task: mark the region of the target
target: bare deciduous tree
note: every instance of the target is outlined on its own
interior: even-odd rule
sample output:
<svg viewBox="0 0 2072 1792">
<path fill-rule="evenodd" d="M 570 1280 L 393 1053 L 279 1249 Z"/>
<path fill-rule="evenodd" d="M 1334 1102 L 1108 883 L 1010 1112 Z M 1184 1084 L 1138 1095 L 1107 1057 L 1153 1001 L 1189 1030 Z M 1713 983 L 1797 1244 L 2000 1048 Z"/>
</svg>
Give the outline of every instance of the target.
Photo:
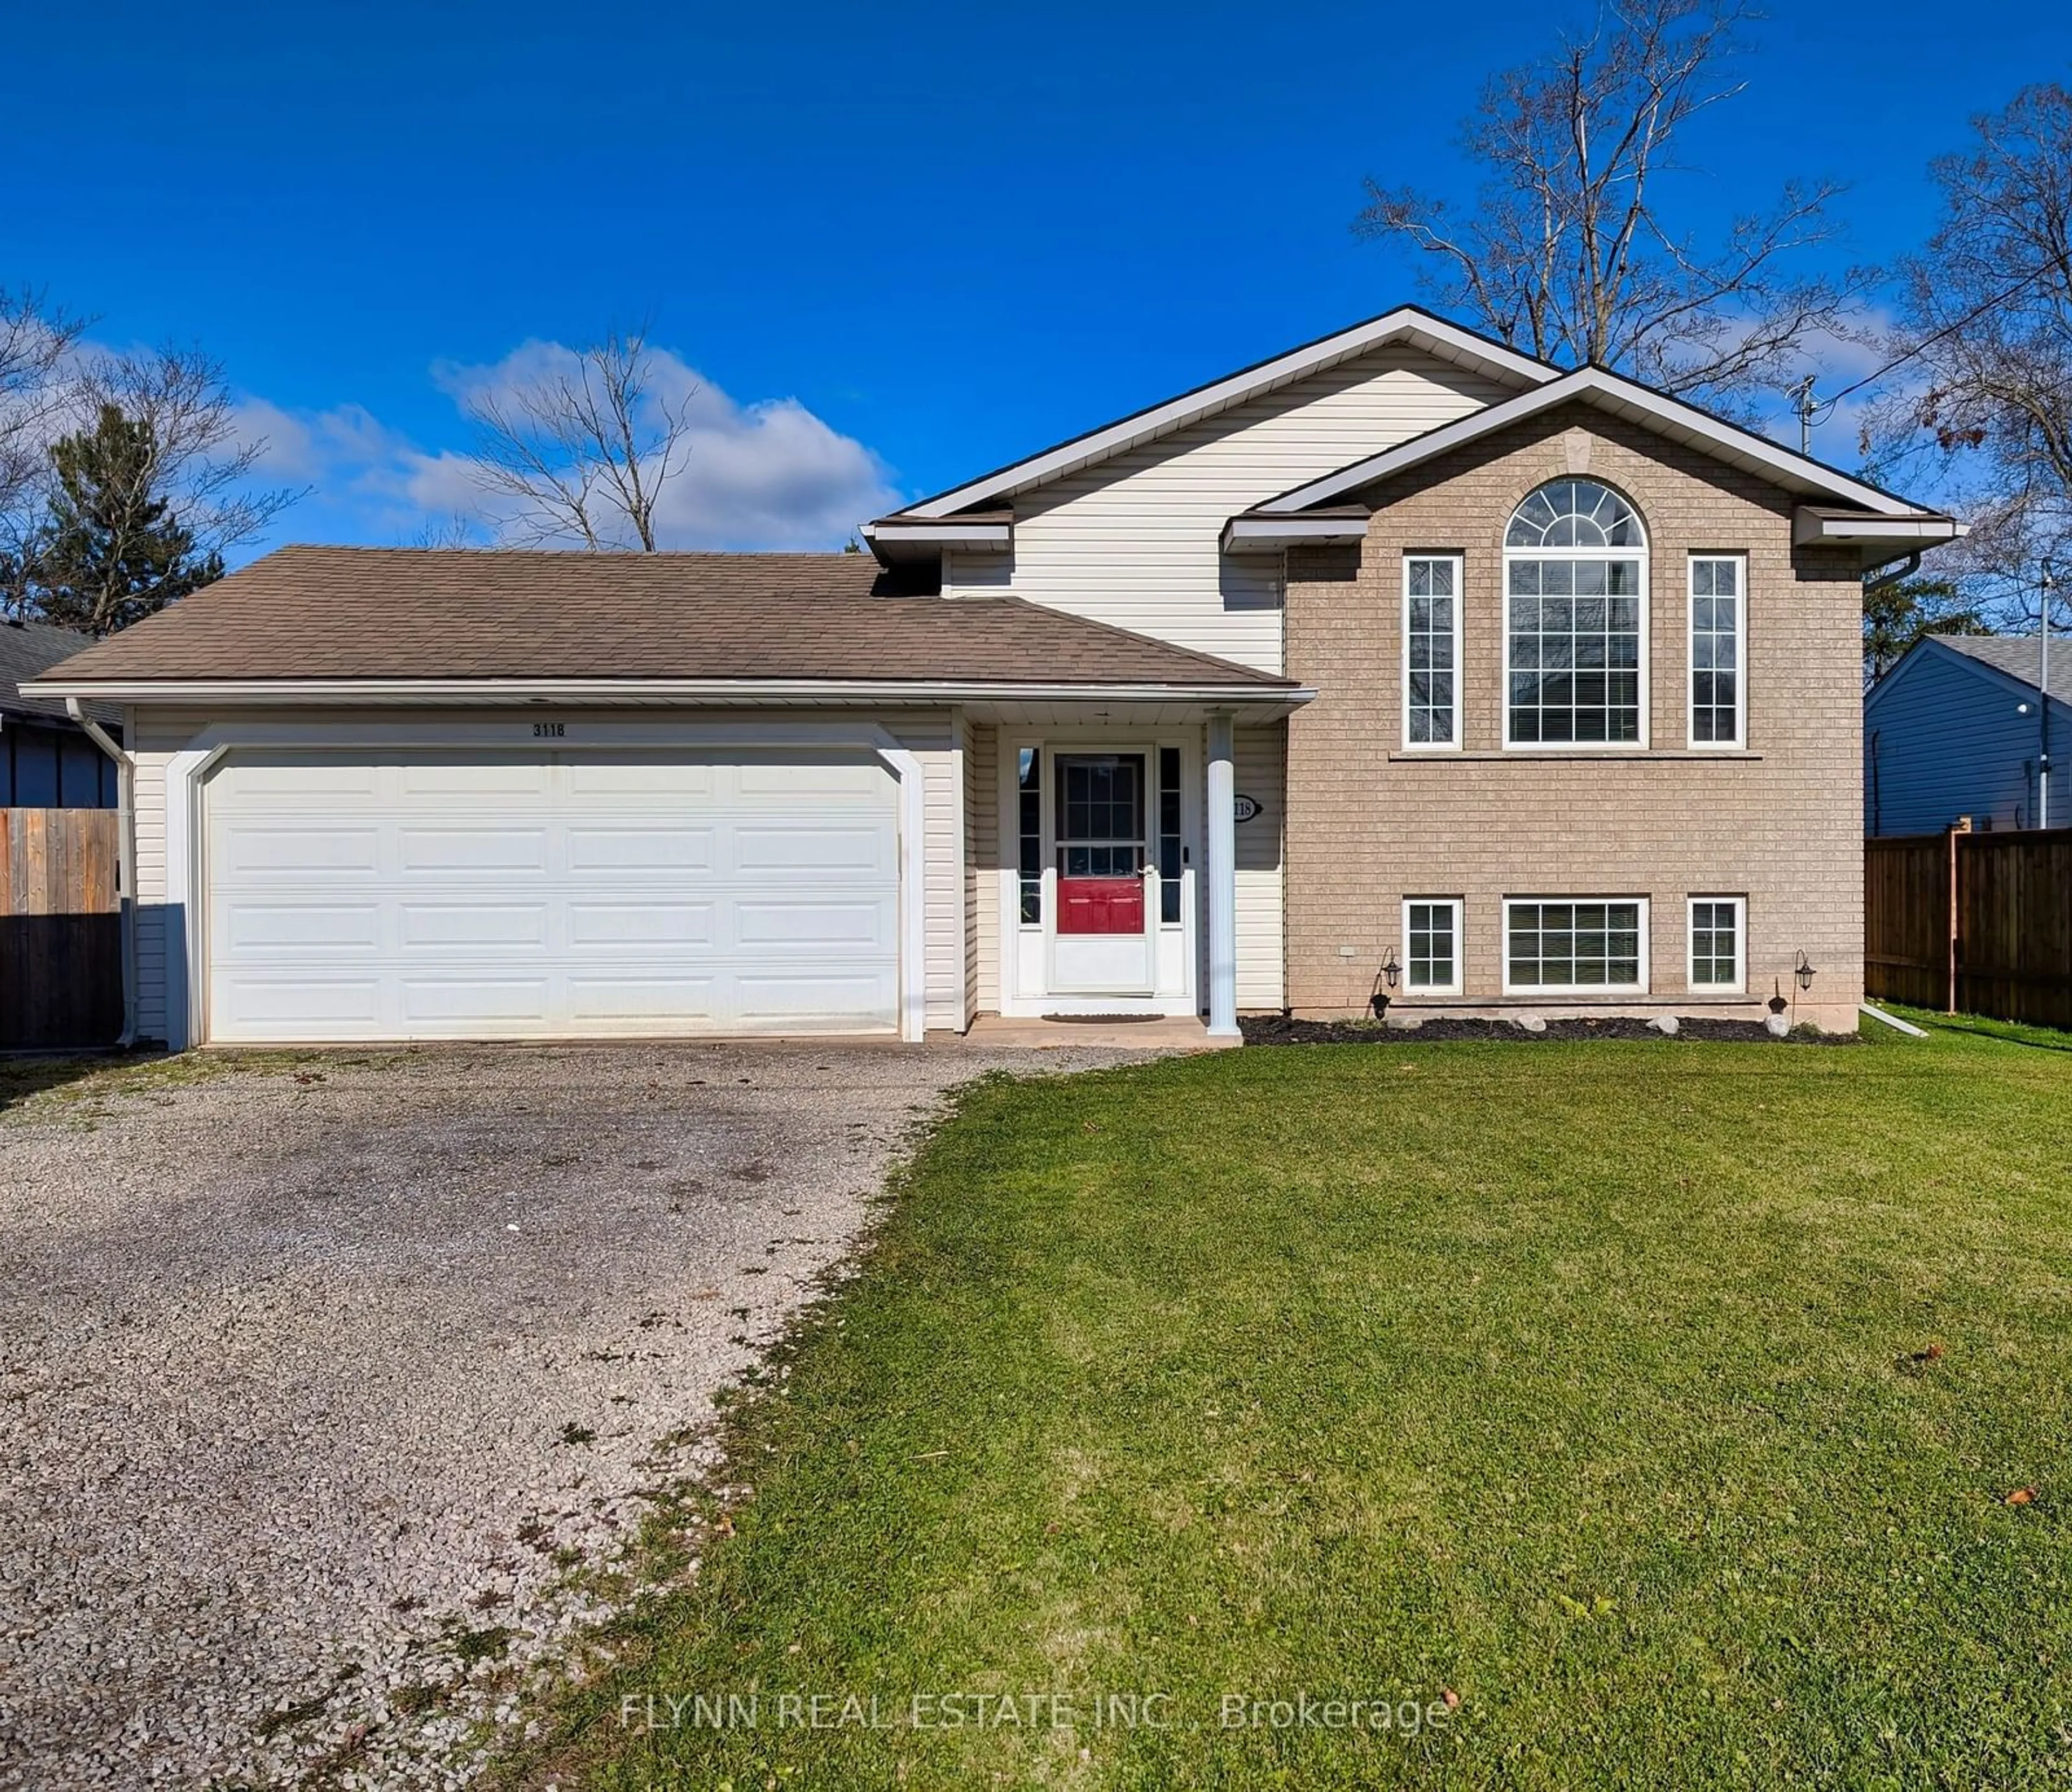
<svg viewBox="0 0 2072 1792">
<path fill-rule="evenodd" d="M 26 288 L 0 291 L 0 609 L 18 610 L 24 602 L 25 547 L 40 517 L 48 444 L 67 406 L 66 369 L 85 322 L 51 306 L 41 292 Z"/>
<path fill-rule="evenodd" d="M 479 435 L 473 460 L 476 481 L 495 508 L 504 511 L 504 531 L 528 545 L 656 550 L 656 511 L 663 490 L 688 460 L 691 392 L 672 399 L 658 389 L 645 331 L 611 331 L 598 343 L 578 350 L 529 381 L 472 394 L 465 406 Z"/>
<path fill-rule="evenodd" d="M 222 363 L 199 349 L 169 345 L 145 353 L 88 355 L 72 385 L 70 404 L 88 419 L 110 406 L 148 432 L 155 454 L 146 490 L 167 500 L 203 555 L 220 555 L 258 537 L 282 511 L 306 494 L 305 490 L 255 485 L 268 445 L 264 439 L 243 437 Z"/>
<path fill-rule="evenodd" d="M 1925 457 L 1946 480 L 1954 502 L 1974 522 L 1971 536 L 1940 560 L 2004 625 L 2033 624 L 2041 562 L 2072 567 L 2072 91 L 2056 84 L 2026 88 L 2001 113 L 1973 121 L 1974 141 L 1931 164 L 1943 206 L 1937 232 L 1901 269 L 1901 326 L 1893 342 L 1894 358 L 1926 375 L 1873 409 L 1864 433 L 1875 465 L 1891 470 Z"/>
<path fill-rule="evenodd" d="M 1438 299 L 1509 344 L 1549 362 L 1611 367 L 1670 392 L 1733 404 L 1762 387 L 1779 385 L 1803 363 L 1810 338 L 1848 332 L 1848 312 L 1869 278 L 1856 270 L 1839 280 L 1793 272 L 1794 255 L 1836 236 L 1826 209 L 1841 189 L 1829 181 L 1788 186 L 1770 211 L 1734 219 L 1720 240 L 1705 246 L 1674 226 L 1663 204 L 1663 178 L 1684 170 L 1675 159 L 1677 137 L 1694 119 L 1744 90 L 1723 72 L 1747 12 L 1739 0 L 1628 0 L 1609 6 L 1588 36 L 1565 40 L 1556 55 L 1495 76 L 1464 135 L 1466 150 L 1486 173 L 1475 213 L 1461 217 L 1443 199 L 1367 180 L 1370 203 L 1354 224 L 1359 236 L 1409 245 L 1426 260 L 1426 284 Z"/>
<path fill-rule="evenodd" d="M 66 567 L 78 562 L 78 493 L 68 491 L 60 461 L 68 444 L 121 442 L 121 453 L 99 454 L 91 527 L 101 560 L 121 561 L 125 541 L 176 529 L 186 544 L 182 558 L 220 569 L 224 553 L 257 537 L 302 492 L 256 483 L 266 442 L 243 436 L 221 364 L 198 350 L 173 347 L 127 354 L 80 347 L 77 325 L 64 321 L 62 347 L 52 354 L 47 325 L 39 359 L 28 363 L 35 398 L 19 410 L 25 420 L 9 445 L 17 482 L 4 513 L 8 538 L 0 544 L 0 597 L 17 613 L 45 610 L 97 633 L 134 619 L 150 605 L 106 606 L 97 601 L 81 618 Z"/>
</svg>

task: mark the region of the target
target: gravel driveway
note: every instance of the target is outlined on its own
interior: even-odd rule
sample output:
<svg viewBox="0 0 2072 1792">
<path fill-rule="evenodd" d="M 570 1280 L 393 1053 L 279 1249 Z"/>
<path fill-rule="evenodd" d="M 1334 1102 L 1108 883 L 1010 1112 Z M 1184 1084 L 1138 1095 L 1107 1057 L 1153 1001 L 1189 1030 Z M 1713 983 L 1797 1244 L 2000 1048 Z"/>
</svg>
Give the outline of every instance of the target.
<svg viewBox="0 0 2072 1792">
<path fill-rule="evenodd" d="M 0 1787 L 447 1783 L 473 1720 L 510 1715 L 516 1689 L 598 1610 L 568 1570 L 604 1558 L 646 1508 L 639 1491 L 703 1466 L 691 1429 L 853 1241 L 888 1163 L 950 1085 L 992 1068 L 1065 1070 L 1118 1054 L 939 1048 L 631 1047 L 556 1050 L 452 1049 L 174 1060 L 103 1072 L 27 1096 L 0 1113 Z"/>
</svg>

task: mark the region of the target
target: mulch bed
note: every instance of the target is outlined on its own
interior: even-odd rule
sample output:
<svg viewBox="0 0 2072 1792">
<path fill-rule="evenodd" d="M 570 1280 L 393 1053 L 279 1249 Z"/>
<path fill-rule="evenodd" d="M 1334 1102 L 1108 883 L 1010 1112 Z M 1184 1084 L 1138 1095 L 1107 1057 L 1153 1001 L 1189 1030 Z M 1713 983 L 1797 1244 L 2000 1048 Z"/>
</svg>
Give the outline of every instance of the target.
<svg viewBox="0 0 2072 1792">
<path fill-rule="evenodd" d="M 1476 1018 L 1431 1018 L 1416 1027 L 1383 1027 L 1371 1022 L 1307 1020 L 1272 1015 L 1241 1017 L 1240 1025 L 1246 1045 L 1416 1045 L 1464 1040 L 1525 1043 L 1601 1040 L 1725 1042 L 1835 1045 L 1858 1044 L 1853 1035 L 1827 1035 L 1807 1027 L 1776 1040 L 1758 1021 L 1680 1018 L 1679 1031 L 1672 1039 L 1638 1018 L 1548 1019 L 1544 1032 L 1531 1032 L 1511 1021 Z"/>
</svg>

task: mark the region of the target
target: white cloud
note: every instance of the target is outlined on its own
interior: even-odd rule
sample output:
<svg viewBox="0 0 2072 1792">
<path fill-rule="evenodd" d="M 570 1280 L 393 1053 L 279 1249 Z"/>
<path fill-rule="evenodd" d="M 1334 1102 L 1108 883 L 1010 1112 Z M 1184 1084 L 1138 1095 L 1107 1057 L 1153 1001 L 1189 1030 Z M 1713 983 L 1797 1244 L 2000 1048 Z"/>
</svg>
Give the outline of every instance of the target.
<svg viewBox="0 0 2072 1792">
<path fill-rule="evenodd" d="M 652 351 L 652 404 L 681 409 L 689 425 L 657 505 L 657 535 L 665 548 L 822 549 L 839 547 L 859 523 L 899 503 L 884 464 L 861 442 L 841 433 L 793 398 L 739 403 L 673 352 Z M 267 444 L 261 473 L 273 482 L 308 485 L 311 496 L 288 520 L 293 533 L 380 543 L 451 535 L 458 524 L 486 541 L 504 533 L 510 508 L 482 491 L 463 449 L 424 447 L 356 404 L 321 412 L 290 411 L 254 398 L 240 404 L 240 434 Z M 574 351 L 558 343 L 531 341 L 490 366 L 440 363 L 431 371 L 434 383 L 454 401 L 457 435 L 467 402 L 480 396 L 502 395 L 578 365 Z"/>
</svg>

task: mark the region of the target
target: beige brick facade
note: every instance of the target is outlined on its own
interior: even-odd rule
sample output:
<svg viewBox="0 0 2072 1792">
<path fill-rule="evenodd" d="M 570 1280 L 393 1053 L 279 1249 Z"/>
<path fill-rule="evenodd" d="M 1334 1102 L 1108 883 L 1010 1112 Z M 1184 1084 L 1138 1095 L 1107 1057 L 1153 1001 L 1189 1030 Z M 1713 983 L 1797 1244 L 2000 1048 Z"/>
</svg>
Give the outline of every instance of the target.
<svg viewBox="0 0 2072 1792">
<path fill-rule="evenodd" d="M 1285 611 L 1287 670 L 1320 694 L 1289 724 L 1286 909 L 1289 1000 L 1298 1013 L 1364 1011 L 1386 953 L 1404 957 L 1400 907 L 1406 897 L 1457 897 L 1465 903 L 1464 994 L 1446 1000 L 1411 999 L 1400 985 L 1392 1013 L 1523 1007 L 1544 1014 L 1620 1011 L 1754 1015 L 1803 949 L 1818 971 L 1795 1018 L 1852 1031 L 1862 988 L 1860 588 L 1854 553 L 1792 546 L 1792 494 L 1593 408 L 1576 404 L 1480 441 L 1362 495 L 1377 506 L 1362 550 L 1315 550 L 1290 555 Z M 1641 512 L 1649 538 L 1646 749 L 1503 750 L 1503 534 L 1514 508 L 1540 482 L 1585 474 L 1622 491 Z M 1504 997 L 1501 962 L 1503 900 L 1513 896 L 1642 896 L 1651 906 L 1646 997 Z M 1402 752 L 1401 625 L 1405 552 L 1455 551 L 1465 556 L 1460 752 Z M 1688 558 L 1709 551 L 1748 556 L 1746 751 L 1732 756 L 1688 750 Z M 1738 1002 L 1688 990 L 1685 904 L 1694 895 L 1746 899 L 1746 996 Z"/>
</svg>

